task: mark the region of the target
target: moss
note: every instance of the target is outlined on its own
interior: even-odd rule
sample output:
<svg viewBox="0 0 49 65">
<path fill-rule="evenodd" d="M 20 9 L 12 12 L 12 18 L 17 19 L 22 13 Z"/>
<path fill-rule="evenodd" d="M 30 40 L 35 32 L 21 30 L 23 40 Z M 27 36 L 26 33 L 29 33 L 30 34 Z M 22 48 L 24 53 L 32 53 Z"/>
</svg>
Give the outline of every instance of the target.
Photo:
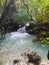
<svg viewBox="0 0 49 65">
<path fill-rule="evenodd" d="M 49 45 L 49 37 L 45 37 L 47 38 L 42 38 L 38 39 L 46 46 Z"/>
</svg>

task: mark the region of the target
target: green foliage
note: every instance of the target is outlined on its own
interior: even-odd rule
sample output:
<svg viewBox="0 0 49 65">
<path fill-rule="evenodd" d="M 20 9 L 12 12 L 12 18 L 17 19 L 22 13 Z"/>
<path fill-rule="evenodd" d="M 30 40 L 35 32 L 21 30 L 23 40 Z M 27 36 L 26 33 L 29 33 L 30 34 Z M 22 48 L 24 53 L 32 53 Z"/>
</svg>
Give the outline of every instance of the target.
<svg viewBox="0 0 49 65">
<path fill-rule="evenodd" d="M 16 7 L 18 7 L 19 11 L 19 13 L 17 15 L 15 14 L 18 19 L 20 18 L 20 21 L 30 21 L 30 16 L 28 15 L 31 15 L 32 16 L 32 20 L 37 23 L 40 22 L 45 22 L 49 21 L 49 0 L 15 0 L 16 5 L 17 3 Z M 3 7 L 0 7 L 2 9 L 1 12 L 3 10 L 4 5 L 6 0 L 0 0 L 0 6 L 3 6 Z M 28 10 L 24 4 L 26 4 L 27 5 L 29 9 Z M 7 0 L 7 5 L 9 1 L 10 0 Z M 28 11 L 28 12 L 27 13 L 27 11 Z M 29 14 L 28 13 L 29 11 Z M 22 15 L 21 16 L 21 14 L 22 14 Z"/>
<path fill-rule="evenodd" d="M 0 18 L 4 10 L 5 6 L 5 4 L 6 0 L 0 0 Z"/>
<path fill-rule="evenodd" d="M 44 47 L 45 46 L 49 45 L 49 36 L 46 35 L 48 34 L 44 31 L 41 33 L 42 37 L 41 36 L 39 40 L 43 43 L 44 43 Z"/>
<path fill-rule="evenodd" d="M 26 3 L 29 9 L 29 13 L 32 17 L 33 21 L 37 23 L 45 22 L 49 22 L 49 0 L 25 0 L 25 5 Z M 47 45 L 49 45 L 49 38 L 44 30 L 43 32 L 39 34 L 41 35 L 40 41 L 44 43 L 45 47 Z M 26 10 L 27 10 L 27 9 L 26 8 Z"/>
<path fill-rule="evenodd" d="M 13 16 L 16 21 L 20 23 L 25 23 L 29 21 L 30 21 L 30 17 L 27 12 L 26 10 L 20 8 L 18 11 L 18 13 L 14 13 Z"/>
<path fill-rule="evenodd" d="M 45 46 L 49 45 L 49 37 L 44 37 L 46 38 L 40 38 L 40 40 L 43 44 Z"/>
<path fill-rule="evenodd" d="M 29 12 L 32 16 L 32 17 L 36 19 L 36 22 L 42 22 L 40 21 L 44 22 L 47 22 L 49 19 L 49 15 L 47 17 L 47 14 L 49 14 L 49 4 L 49 0 L 25 0 L 25 4 L 27 4 L 29 8 Z"/>
</svg>

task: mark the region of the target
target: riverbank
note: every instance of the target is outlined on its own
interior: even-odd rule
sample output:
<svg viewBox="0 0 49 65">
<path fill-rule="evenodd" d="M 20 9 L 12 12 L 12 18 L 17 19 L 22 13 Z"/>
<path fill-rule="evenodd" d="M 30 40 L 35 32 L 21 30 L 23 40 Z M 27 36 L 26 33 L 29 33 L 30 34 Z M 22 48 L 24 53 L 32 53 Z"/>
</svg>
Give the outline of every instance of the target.
<svg viewBox="0 0 49 65">
<path fill-rule="evenodd" d="M 4 55 L 1 59 L 0 57 L 0 65 L 49 65 L 49 60 L 47 59 L 41 58 L 41 57 L 37 52 L 28 50 L 29 51 L 22 52 L 24 53 L 19 56 L 16 55 L 18 54 L 14 52 L 10 52 L 6 50 L 8 52 L 4 54 L 7 56 L 5 57 Z"/>
</svg>

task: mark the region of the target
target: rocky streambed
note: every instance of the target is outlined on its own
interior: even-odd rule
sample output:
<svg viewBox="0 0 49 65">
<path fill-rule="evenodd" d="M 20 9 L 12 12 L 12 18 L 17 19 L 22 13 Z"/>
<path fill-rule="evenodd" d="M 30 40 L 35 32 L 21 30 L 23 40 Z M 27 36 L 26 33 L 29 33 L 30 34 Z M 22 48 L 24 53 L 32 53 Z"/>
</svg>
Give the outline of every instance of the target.
<svg viewBox="0 0 49 65">
<path fill-rule="evenodd" d="M 49 65 L 49 60 L 47 59 L 42 59 L 40 55 L 35 51 L 31 51 L 29 50 L 25 52 L 18 57 L 16 54 L 12 53 L 11 52 L 11 57 L 9 51 L 6 56 L 9 55 L 9 59 L 7 56 L 6 61 L 4 60 L 2 60 L 5 59 L 5 57 L 3 57 L 3 59 L 2 59 L 0 59 L 0 65 Z M 3 63 L 3 61 L 4 61 L 4 62 Z"/>
</svg>

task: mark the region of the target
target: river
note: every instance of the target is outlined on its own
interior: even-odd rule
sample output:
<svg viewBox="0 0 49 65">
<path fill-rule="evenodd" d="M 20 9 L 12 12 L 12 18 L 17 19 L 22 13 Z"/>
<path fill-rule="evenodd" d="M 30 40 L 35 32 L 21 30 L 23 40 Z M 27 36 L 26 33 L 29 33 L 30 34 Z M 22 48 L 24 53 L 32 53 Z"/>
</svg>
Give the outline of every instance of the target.
<svg viewBox="0 0 49 65">
<path fill-rule="evenodd" d="M 27 50 L 32 50 L 36 51 L 40 54 L 42 58 L 47 58 L 47 53 L 49 49 L 49 47 L 48 46 L 44 47 L 43 48 L 43 44 L 40 42 L 35 42 L 35 44 L 32 40 L 36 37 L 34 35 L 30 35 L 26 33 L 15 32 L 11 32 L 13 33 L 6 34 L 6 36 L 4 40 L 0 43 L 0 62 L 2 60 L 5 65 L 8 65 L 9 62 L 9 65 L 12 65 L 13 58 L 14 59 L 18 57 L 24 52 Z"/>
</svg>

